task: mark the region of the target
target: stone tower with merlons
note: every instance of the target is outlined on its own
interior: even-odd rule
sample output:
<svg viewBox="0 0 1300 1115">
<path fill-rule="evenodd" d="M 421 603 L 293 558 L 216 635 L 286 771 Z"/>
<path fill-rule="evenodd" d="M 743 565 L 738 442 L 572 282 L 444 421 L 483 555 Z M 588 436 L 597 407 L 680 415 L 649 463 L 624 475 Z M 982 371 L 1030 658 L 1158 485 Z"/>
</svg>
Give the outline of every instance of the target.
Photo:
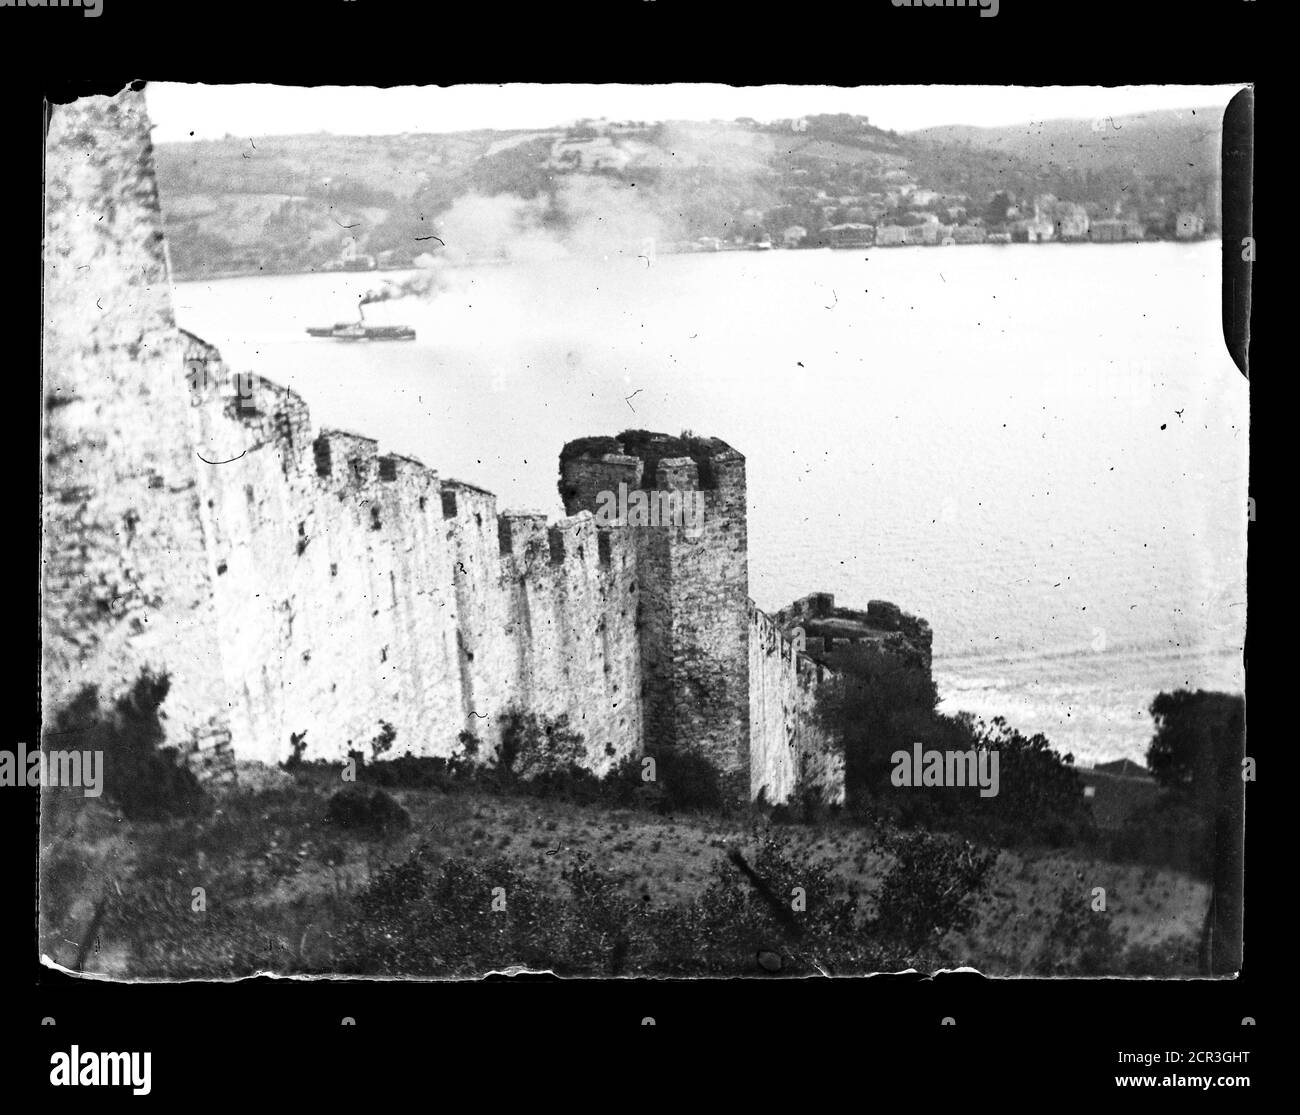
<svg viewBox="0 0 1300 1115">
<path fill-rule="evenodd" d="M 616 437 L 587 438 L 568 443 L 561 454 L 559 487 L 567 515 L 600 510 L 625 484 L 627 492 L 643 491 L 661 508 L 694 499 L 703 510 L 698 522 L 687 516 L 662 516 L 646 525 L 630 515 L 628 524 L 612 528 L 632 532 L 639 579 L 638 636 L 641 655 L 645 753 L 653 755 L 660 749 L 687 749 L 710 760 L 722 774 L 726 785 L 738 797 L 748 797 L 750 777 L 748 573 L 745 458 L 720 439 L 629 430 Z M 679 492 L 682 500 L 661 498 Z"/>
</svg>

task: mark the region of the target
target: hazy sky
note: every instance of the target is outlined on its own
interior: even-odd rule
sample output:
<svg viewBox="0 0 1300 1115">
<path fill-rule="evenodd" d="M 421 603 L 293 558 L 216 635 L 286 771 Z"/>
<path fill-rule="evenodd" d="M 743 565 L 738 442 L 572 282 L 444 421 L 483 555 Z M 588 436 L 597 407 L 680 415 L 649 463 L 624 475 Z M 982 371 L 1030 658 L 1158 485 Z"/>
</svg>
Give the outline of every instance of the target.
<svg viewBox="0 0 1300 1115">
<path fill-rule="evenodd" d="M 655 121 L 665 119 L 732 119 L 743 116 L 764 120 L 840 111 L 868 116 L 878 127 L 903 131 L 943 124 L 1004 125 L 1059 118 L 1097 119 L 1159 109 L 1225 105 L 1241 85 L 1092 87 L 876 86 L 850 88 L 775 85 L 740 88 L 721 85 L 467 85 L 448 87 L 296 87 L 265 85 L 212 86 L 154 82 L 145 92 L 158 141 L 220 138 L 226 134 L 255 136 L 325 131 L 340 134 L 379 134 L 549 127 L 585 117 Z"/>
</svg>

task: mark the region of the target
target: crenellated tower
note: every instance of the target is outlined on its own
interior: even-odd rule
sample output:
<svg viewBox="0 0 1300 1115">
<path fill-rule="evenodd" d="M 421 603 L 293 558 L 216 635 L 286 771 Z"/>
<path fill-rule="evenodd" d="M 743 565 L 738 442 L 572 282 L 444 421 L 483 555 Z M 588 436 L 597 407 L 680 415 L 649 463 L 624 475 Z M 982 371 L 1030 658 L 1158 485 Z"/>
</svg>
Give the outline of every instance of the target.
<svg viewBox="0 0 1300 1115">
<path fill-rule="evenodd" d="M 588 438 L 568 443 L 561 454 L 559 488 L 568 515 L 591 510 L 611 529 L 631 532 L 639 577 L 638 641 L 640 645 L 645 748 L 688 748 L 708 758 L 723 774 L 738 796 L 749 794 L 749 744 L 748 575 L 745 458 L 720 439 L 626 430 L 616 438 Z M 611 507 L 616 509 L 615 525 L 609 527 Z"/>
</svg>

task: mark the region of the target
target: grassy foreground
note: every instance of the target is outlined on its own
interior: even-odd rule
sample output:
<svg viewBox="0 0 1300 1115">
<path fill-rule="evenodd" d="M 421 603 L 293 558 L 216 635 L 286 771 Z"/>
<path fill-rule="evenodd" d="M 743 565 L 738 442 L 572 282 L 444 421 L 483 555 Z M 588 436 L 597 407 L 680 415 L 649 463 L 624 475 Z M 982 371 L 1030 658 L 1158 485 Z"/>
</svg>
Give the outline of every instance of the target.
<svg viewBox="0 0 1300 1115">
<path fill-rule="evenodd" d="M 63 967 L 119 978 L 238 977 L 260 972 L 467 975 L 514 966 L 549 967 L 572 974 L 733 974 L 830 970 L 840 973 L 968 965 L 988 974 L 1186 975 L 1195 973 L 1196 944 L 1209 895 L 1205 883 L 1168 869 L 1102 862 L 1080 852 L 986 850 L 990 868 L 962 899 L 965 914 L 921 923 L 913 906 L 900 911 L 888 878 L 900 855 L 881 834 L 837 818 L 818 824 L 778 824 L 763 816 L 673 815 L 469 789 L 393 789 L 410 822 L 381 831 L 342 827 L 326 818 L 338 780 L 247 765 L 200 817 L 128 822 L 107 802 L 47 792 L 42 811 L 40 928 L 42 954 Z M 734 848 L 772 890 L 766 899 L 727 855 Z M 782 909 L 803 889 L 807 908 L 791 918 Z M 910 876 L 909 901 L 927 877 Z"/>
</svg>

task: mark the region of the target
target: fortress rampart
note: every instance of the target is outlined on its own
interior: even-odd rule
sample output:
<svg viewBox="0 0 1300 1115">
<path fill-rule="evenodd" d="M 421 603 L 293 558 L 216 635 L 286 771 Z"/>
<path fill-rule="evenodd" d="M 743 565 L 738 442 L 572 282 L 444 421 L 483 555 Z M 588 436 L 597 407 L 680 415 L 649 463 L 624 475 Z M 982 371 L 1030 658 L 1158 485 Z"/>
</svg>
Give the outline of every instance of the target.
<svg viewBox="0 0 1300 1115">
<path fill-rule="evenodd" d="M 548 716 L 567 715 L 589 744 L 588 765 L 598 771 L 639 748 L 641 736 L 640 665 L 636 650 L 636 566 L 622 531 L 599 538 L 590 512 L 548 524 L 538 512 L 498 512 L 495 494 L 442 476 L 412 458 L 382 453 L 374 440 L 338 430 L 313 431 L 306 408 L 295 394 L 254 376 L 249 384 L 226 374 L 214 349 L 186 334 L 186 360 L 209 371 L 191 409 L 193 437 L 205 462 L 198 478 L 212 555 L 214 591 L 232 718 L 237 753 L 270 762 L 286 757 L 290 736 L 305 733 L 308 757 L 339 759 L 377 734 L 381 721 L 394 725 L 398 751 L 450 756 L 466 731 L 494 750 L 503 713 L 512 707 Z"/>
<path fill-rule="evenodd" d="M 828 802 L 844 802 L 844 760 L 830 732 L 817 720 L 816 701 L 819 688 L 833 678 L 833 673 L 797 649 L 793 641 L 784 635 L 775 621 L 751 603 L 749 608 L 750 746 L 750 798 L 785 803 L 802 786 L 819 788 Z"/>
<path fill-rule="evenodd" d="M 813 712 L 818 688 L 834 677 L 836 647 L 864 638 L 929 665 L 929 626 L 879 601 L 862 613 L 842 611 L 820 593 L 768 617 L 748 597 L 745 458 L 722 440 L 636 431 L 572 442 L 561 451 L 559 486 L 567 517 L 550 524 L 540 512 L 499 510 L 495 494 L 440 474 L 357 433 L 317 428 L 298 394 L 254 374 L 231 375 L 216 349 L 174 325 L 143 98 L 128 92 L 56 109 L 48 141 L 45 364 L 44 706 L 47 718 L 85 683 L 114 697 L 146 666 L 170 674 L 173 684 L 165 706 L 167 739 L 211 770 L 228 769 L 232 756 L 279 763 L 301 739 L 307 757 L 339 761 L 392 724 L 397 752 L 451 756 L 471 734 L 490 760 L 509 709 L 567 718 L 587 742 L 586 766 L 601 774 L 624 757 L 662 748 L 688 748 L 710 758 L 737 793 L 780 803 L 804 784 L 842 800 L 844 763 Z M 622 485 L 639 492 L 691 493 L 703 499 L 700 522 L 607 521 L 607 497 Z M 803 650 L 790 637 L 800 625 L 807 641 Z"/>
<path fill-rule="evenodd" d="M 927 621 L 903 612 L 897 605 L 881 600 L 870 601 L 865 611 L 836 607 L 832 593 L 814 593 L 800 599 L 774 615 L 772 619 L 785 635 L 790 636 L 797 630 L 802 634 L 804 652 L 816 661 L 833 669 L 850 668 L 855 653 L 871 651 L 892 656 L 930 674 L 932 661 L 932 631 Z"/>
</svg>

